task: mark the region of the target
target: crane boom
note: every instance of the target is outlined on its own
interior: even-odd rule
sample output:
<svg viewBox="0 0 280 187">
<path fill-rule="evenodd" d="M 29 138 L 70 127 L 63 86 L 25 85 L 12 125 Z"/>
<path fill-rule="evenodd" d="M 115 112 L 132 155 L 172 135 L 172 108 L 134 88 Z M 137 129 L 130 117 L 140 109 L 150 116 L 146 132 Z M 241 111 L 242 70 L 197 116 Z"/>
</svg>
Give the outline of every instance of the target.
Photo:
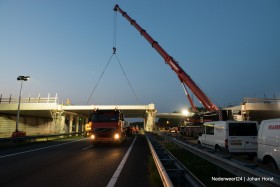
<svg viewBox="0 0 280 187">
<path fill-rule="evenodd" d="M 208 111 L 216 111 L 220 110 L 218 108 L 207 96 L 195 83 L 191 78 L 179 65 L 159 44 L 143 29 L 140 25 L 125 12 L 120 8 L 118 4 L 116 4 L 114 8 L 114 11 L 119 11 L 122 15 L 124 17 L 137 29 L 140 33 L 152 46 L 163 58 L 165 61 L 177 75 L 179 79 L 182 83 L 187 85 L 187 86 L 194 94 L 203 105 Z M 196 110 L 194 107 L 193 103 L 190 99 L 189 97 L 188 97 L 194 110 Z"/>
</svg>

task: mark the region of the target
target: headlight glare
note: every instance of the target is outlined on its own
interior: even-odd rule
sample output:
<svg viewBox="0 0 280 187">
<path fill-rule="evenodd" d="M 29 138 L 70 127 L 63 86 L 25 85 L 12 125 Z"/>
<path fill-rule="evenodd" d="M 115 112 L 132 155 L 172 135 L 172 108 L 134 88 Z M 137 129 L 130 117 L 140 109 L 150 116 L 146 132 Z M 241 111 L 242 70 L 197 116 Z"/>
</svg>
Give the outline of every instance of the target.
<svg viewBox="0 0 280 187">
<path fill-rule="evenodd" d="M 115 134 L 114 137 L 115 139 L 119 139 L 120 138 L 119 134 Z"/>
</svg>

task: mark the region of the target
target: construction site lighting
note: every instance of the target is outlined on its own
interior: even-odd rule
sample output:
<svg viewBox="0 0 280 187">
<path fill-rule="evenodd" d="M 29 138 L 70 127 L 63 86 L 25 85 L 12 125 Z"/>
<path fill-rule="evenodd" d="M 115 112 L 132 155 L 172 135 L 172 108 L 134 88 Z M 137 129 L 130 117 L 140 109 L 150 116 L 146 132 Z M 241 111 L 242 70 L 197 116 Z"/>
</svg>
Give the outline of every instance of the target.
<svg viewBox="0 0 280 187">
<path fill-rule="evenodd" d="M 190 114 L 190 112 L 188 110 L 184 109 L 183 111 L 182 109 L 182 114 L 186 116 L 189 116 Z"/>
</svg>

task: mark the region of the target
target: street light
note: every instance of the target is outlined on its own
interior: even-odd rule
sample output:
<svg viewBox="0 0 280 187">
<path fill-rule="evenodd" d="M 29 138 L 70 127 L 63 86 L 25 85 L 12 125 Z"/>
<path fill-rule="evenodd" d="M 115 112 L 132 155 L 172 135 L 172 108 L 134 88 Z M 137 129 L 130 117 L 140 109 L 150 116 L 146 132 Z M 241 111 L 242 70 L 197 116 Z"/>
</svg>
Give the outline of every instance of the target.
<svg viewBox="0 0 280 187">
<path fill-rule="evenodd" d="M 21 81 L 20 93 L 19 94 L 18 107 L 17 114 L 16 123 L 16 127 L 15 131 L 12 135 L 12 137 L 23 136 L 27 135 L 26 134 L 25 132 L 22 132 L 18 130 L 19 122 L 20 105 L 21 100 L 22 88 L 23 81 L 26 81 L 30 79 L 30 76 L 18 76 L 17 79 L 19 81 Z"/>
</svg>

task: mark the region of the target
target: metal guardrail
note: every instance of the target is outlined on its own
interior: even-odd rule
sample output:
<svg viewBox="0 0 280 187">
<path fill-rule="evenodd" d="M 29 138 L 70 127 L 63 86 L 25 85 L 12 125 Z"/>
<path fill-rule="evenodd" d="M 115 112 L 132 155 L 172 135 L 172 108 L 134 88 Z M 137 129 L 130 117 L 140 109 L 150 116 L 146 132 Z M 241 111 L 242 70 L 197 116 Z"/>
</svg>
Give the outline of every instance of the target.
<svg viewBox="0 0 280 187">
<path fill-rule="evenodd" d="M 179 186 L 187 186 L 202 187 L 206 186 L 196 177 L 179 161 L 167 150 L 162 146 L 160 145 L 156 139 L 149 134 L 146 134 L 146 137 L 156 165 L 164 186 L 168 187 Z"/>
<path fill-rule="evenodd" d="M 164 186 L 167 187 L 173 187 L 173 185 L 168 175 L 159 158 L 149 139 L 146 134 L 146 138 L 148 142 L 148 144 L 149 146 L 153 157 L 157 168 L 160 176 L 162 180 Z"/>
<path fill-rule="evenodd" d="M 189 145 L 176 139 L 171 137 L 165 136 L 165 138 L 169 141 L 174 143 L 184 149 L 210 162 L 227 171 L 238 177 L 242 177 L 242 179 L 246 179 L 250 178 L 255 179 L 261 179 L 258 181 L 253 181 L 255 180 L 249 181 L 250 180 L 246 181 L 249 182 L 256 186 L 262 187 L 267 186 L 280 186 L 280 180 L 276 178 L 273 178 L 273 180 L 269 180 L 273 177 L 263 173 L 255 170 L 232 161 L 210 153 L 195 147 L 191 145 Z"/>
<path fill-rule="evenodd" d="M 56 134 L 44 135 L 27 136 L 12 138 L 0 138 L 0 143 L 11 142 L 16 142 L 31 141 L 35 141 L 37 139 L 44 139 L 48 140 L 50 138 L 59 137 L 63 138 L 75 135 L 80 135 L 84 133 L 82 132 L 77 132 L 75 133 Z"/>
</svg>

